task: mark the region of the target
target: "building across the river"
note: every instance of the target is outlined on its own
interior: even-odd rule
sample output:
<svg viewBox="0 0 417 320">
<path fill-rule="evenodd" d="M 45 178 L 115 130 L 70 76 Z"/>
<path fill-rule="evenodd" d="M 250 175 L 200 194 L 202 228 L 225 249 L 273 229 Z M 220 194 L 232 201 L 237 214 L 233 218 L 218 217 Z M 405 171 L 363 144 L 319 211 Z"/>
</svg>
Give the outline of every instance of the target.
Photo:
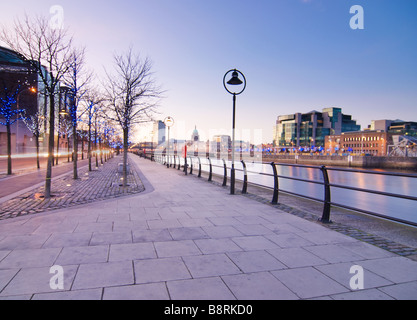
<svg viewBox="0 0 417 320">
<path fill-rule="evenodd" d="M 352 116 L 343 114 L 341 108 L 324 108 L 321 112 L 315 110 L 305 114 L 299 113 L 281 116 L 279 115 L 274 132 L 274 146 L 282 148 L 287 148 L 291 147 L 296 148 L 302 147 L 305 148 L 324 147 L 325 143 L 325 137 L 331 135 L 340 135 L 344 132 L 357 131 L 361 129 L 360 125 L 357 125 L 356 121 L 352 120 Z"/>
</svg>

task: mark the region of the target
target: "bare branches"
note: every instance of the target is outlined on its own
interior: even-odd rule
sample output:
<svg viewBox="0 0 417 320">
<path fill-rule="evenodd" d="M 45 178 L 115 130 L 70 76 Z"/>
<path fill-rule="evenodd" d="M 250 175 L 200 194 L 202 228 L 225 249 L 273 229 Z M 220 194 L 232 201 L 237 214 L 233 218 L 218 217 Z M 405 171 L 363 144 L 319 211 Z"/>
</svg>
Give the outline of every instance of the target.
<svg viewBox="0 0 417 320">
<path fill-rule="evenodd" d="M 86 70 L 85 57 L 85 47 L 80 49 L 74 49 L 71 56 L 68 73 L 64 75 L 64 82 L 71 92 L 72 102 L 69 107 L 70 119 L 72 128 L 73 144 L 73 175 L 74 179 L 78 179 L 78 144 L 77 127 L 79 119 L 79 107 L 80 103 L 88 91 L 88 87 L 93 77 L 92 72 Z"/>
<path fill-rule="evenodd" d="M 156 86 L 151 70 L 153 65 L 148 58 L 142 60 L 139 55 L 134 55 L 131 47 L 126 54 L 118 55 L 114 56 L 115 69 L 113 74 L 109 74 L 106 70 L 108 84 L 105 86 L 106 96 L 111 112 L 107 118 L 117 121 L 123 131 L 123 147 L 124 151 L 123 166 L 123 186 L 127 185 L 127 155 L 129 143 L 129 135 L 134 125 L 146 122 L 151 121 L 153 115 L 156 111 L 158 100 L 162 94 L 160 88 Z"/>
<path fill-rule="evenodd" d="M 156 112 L 159 100 L 162 94 L 161 90 L 155 83 L 154 76 L 151 70 L 153 66 L 149 58 L 142 60 L 139 55 L 134 55 L 131 48 L 125 55 L 114 55 L 115 69 L 113 74 L 107 73 L 108 81 L 106 88 L 106 97 L 113 113 L 109 117 L 118 122 L 123 129 L 128 129 L 133 125 L 151 121 L 153 116 Z"/>
<path fill-rule="evenodd" d="M 63 80 L 65 85 L 69 88 L 73 99 L 73 102 L 70 107 L 70 113 L 73 124 L 73 126 L 77 126 L 78 117 L 77 113 L 78 109 L 80 103 L 88 92 L 89 88 L 88 88 L 93 78 L 93 72 L 86 70 L 85 55 L 85 47 L 80 49 L 74 49 L 71 54 L 71 58 L 68 72 L 64 76 Z"/>
</svg>

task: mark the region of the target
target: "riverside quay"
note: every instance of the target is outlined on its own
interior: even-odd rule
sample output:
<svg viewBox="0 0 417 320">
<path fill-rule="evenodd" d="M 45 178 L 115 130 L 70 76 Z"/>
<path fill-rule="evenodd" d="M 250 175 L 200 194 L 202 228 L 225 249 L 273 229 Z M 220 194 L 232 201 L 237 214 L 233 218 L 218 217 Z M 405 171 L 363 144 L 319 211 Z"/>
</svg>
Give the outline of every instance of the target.
<svg viewBox="0 0 417 320">
<path fill-rule="evenodd" d="M 47 201 L 37 197 L 43 186 L 26 185 L 25 175 L 0 180 L 4 191 L 6 184 L 22 184 L 25 190 L 3 195 L 1 207 L 0 236 L 0 298 L 24 300 L 116 300 L 275 300 L 328 299 L 399 300 L 416 298 L 417 272 L 416 228 L 393 221 L 334 207 L 328 222 L 321 222 L 323 204 L 280 192 L 277 203 L 270 204 L 274 191 L 251 184 L 250 173 L 246 193 L 240 192 L 244 182 L 236 174 L 236 195 L 229 193 L 229 175 L 224 186 L 223 170 L 215 172 L 216 161 L 212 162 L 212 173 L 206 161 L 195 159 L 182 160 L 175 166 L 167 166 L 163 158 L 153 157 L 146 158 L 128 154 L 130 168 L 127 188 L 121 188 L 119 168 L 122 156 L 112 157 L 89 173 L 87 163 L 81 163 L 80 180 L 72 183 L 63 163 L 61 175 L 54 177 L 53 183 L 56 196 Z M 173 305 L 168 303 L 160 312 L 166 311 Z"/>
</svg>

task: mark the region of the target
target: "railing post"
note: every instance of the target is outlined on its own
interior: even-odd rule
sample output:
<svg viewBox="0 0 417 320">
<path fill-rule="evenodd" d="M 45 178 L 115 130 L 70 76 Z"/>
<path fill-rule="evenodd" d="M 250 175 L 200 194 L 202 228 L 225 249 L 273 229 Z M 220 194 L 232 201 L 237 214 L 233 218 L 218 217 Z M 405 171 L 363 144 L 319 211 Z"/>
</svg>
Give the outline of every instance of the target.
<svg viewBox="0 0 417 320">
<path fill-rule="evenodd" d="M 209 176 L 208 181 L 211 182 L 212 180 L 212 165 L 211 160 L 209 157 L 207 158 L 209 162 Z"/>
<path fill-rule="evenodd" d="M 178 170 L 182 169 L 181 168 L 181 158 L 182 157 L 178 156 Z"/>
<path fill-rule="evenodd" d="M 226 163 L 224 159 L 221 160 L 223 160 L 224 170 L 223 185 L 224 186 L 228 185 L 227 184 L 227 167 Z"/>
<path fill-rule="evenodd" d="M 273 161 L 271 164 L 271 165 L 273 169 L 274 179 L 274 189 L 273 198 L 271 203 L 274 204 L 278 204 L 279 192 L 279 183 L 277 170 L 276 165 Z"/>
<path fill-rule="evenodd" d="M 175 170 L 176 166 L 176 158 L 174 153 L 173 158 L 173 167 Z M 171 167 L 171 163 L 169 166 Z"/>
<path fill-rule="evenodd" d="M 323 223 L 331 223 L 330 219 L 331 203 L 331 194 L 329 178 L 327 169 L 324 165 L 319 169 L 322 171 L 324 183 L 324 202 L 323 215 L 320 221 Z"/>
<path fill-rule="evenodd" d="M 199 156 L 198 158 L 199 164 L 199 171 L 198 178 L 201 178 L 202 170 L 201 160 Z"/>
<path fill-rule="evenodd" d="M 191 157 L 190 158 L 190 175 L 193 175 L 193 161 Z"/>
<path fill-rule="evenodd" d="M 243 166 L 244 175 L 244 179 L 243 184 L 242 194 L 247 194 L 248 178 L 247 174 L 247 170 L 245 162 L 242 160 L 241 162 Z"/>
<path fill-rule="evenodd" d="M 188 174 L 187 168 L 188 170 L 187 156 L 185 156 L 184 161 L 184 170 L 183 170 L 185 174 L 185 175 L 189 175 Z"/>
</svg>

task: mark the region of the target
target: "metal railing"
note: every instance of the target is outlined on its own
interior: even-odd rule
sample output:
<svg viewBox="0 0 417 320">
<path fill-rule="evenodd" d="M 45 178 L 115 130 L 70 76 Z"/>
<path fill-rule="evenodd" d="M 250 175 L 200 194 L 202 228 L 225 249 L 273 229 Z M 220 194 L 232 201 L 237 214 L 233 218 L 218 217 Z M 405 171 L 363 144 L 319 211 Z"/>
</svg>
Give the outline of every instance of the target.
<svg viewBox="0 0 417 320">
<path fill-rule="evenodd" d="M 393 176 L 417 179 L 417 174 L 412 174 L 388 172 L 383 172 L 368 170 L 350 169 L 332 167 L 276 163 L 263 163 L 249 162 L 252 164 L 271 166 L 273 173 L 268 173 L 256 171 L 251 171 L 247 169 L 247 163 L 241 160 L 242 169 L 235 168 L 235 170 L 242 173 L 243 179 L 238 179 L 242 184 L 242 194 L 246 194 L 248 189 L 248 185 L 251 185 L 272 190 L 273 194 L 271 204 L 278 204 L 279 200 L 279 194 L 283 193 L 304 198 L 323 203 L 323 213 L 320 221 L 323 223 L 331 223 L 330 217 L 332 206 L 346 209 L 414 226 L 417 226 L 416 222 L 409 221 L 399 218 L 389 216 L 361 208 L 338 203 L 332 201 L 332 190 L 336 188 L 346 190 L 378 195 L 388 197 L 417 201 L 417 197 L 413 196 L 368 189 L 334 183 L 330 183 L 329 172 L 333 171 L 368 174 L 386 176 Z M 222 158 L 222 165 L 216 164 L 207 156 L 207 163 L 203 164 L 200 157 L 188 156 L 184 158 L 177 155 L 173 155 L 168 159 L 163 155 L 155 155 L 149 158 L 154 161 L 180 170 L 182 167 L 185 174 L 193 174 L 195 165 L 197 165 L 197 177 L 202 178 L 202 172 L 208 173 L 208 181 L 212 181 L 214 173 L 212 168 L 219 168 L 223 170 L 223 175 L 215 174 L 224 179 L 222 185 L 227 186 L 228 177 L 227 172 L 232 168 L 227 166 L 226 161 Z M 318 185 L 322 186 L 323 190 L 323 198 L 314 197 L 287 190 L 281 189 L 280 184 L 283 179 Z M 291 176 L 279 174 L 277 168 L 281 167 L 300 168 L 318 170 L 321 174 L 322 180 L 314 180 Z M 248 181 L 248 174 L 271 177 L 274 187 L 269 187 L 265 185 Z M 207 171 L 203 170 L 203 165 L 208 167 Z"/>
</svg>

